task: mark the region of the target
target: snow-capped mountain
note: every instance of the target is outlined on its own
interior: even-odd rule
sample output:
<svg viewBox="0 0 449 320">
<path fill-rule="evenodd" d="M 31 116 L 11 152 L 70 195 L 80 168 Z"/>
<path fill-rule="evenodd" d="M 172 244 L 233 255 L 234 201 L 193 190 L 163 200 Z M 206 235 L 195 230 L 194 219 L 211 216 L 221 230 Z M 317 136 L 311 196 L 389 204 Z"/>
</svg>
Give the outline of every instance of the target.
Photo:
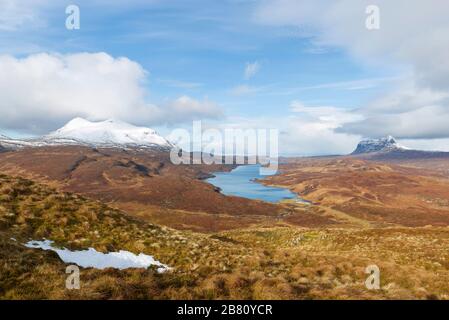
<svg viewBox="0 0 449 320">
<path fill-rule="evenodd" d="M 75 118 L 69 122 L 63 127 L 45 136 L 44 139 L 49 140 L 71 140 L 78 141 L 94 145 L 116 145 L 139 146 L 157 146 L 170 147 L 171 143 L 152 129 L 144 127 L 139 127 L 117 120 L 109 120 L 98 122 L 93 122 L 80 118 Z"/>
<path fill-rule="evenodd" d="M 401 149 L 407 149 L 397 144 L 393 136 L 389 136 L 379 139 L 369 139 L 363 140 L 358 144 L 356 149 L 352 153 L 353 155 L 369 153 L 378 152 L 384 152 Z"/>
<path fill-rule="evenodd" d="M 15 149 L 25 147 L 33 147 L 67 145 L 80 145 L 98 147 L 142 148 L 148 148 L 169 149 L 173 146 L 169 141 L 159 135 L 153 129 L 135 126 L 118 120 L 109 120 L 97 122 L 93 122 L 80 118 L 75 118 L 61 128 L 42 137 L 34 139 L 23 139 L 25 140 L 11 139 L 4 136 L 0 136 L 0 146 L 11 149 Z"/>
<path fill-rule="evenodd" d="M 449 152 L 439 151 L 428 151 L 411 149 L 400 145 L 396 141 L 392 136 L 379 139 L 370 139 L 361 141 L 355 150 L 351 155 L 358 158 L 379 161 L 395 162 L 420 160 L 437 159 L 449 159 Z"/>
</svg>

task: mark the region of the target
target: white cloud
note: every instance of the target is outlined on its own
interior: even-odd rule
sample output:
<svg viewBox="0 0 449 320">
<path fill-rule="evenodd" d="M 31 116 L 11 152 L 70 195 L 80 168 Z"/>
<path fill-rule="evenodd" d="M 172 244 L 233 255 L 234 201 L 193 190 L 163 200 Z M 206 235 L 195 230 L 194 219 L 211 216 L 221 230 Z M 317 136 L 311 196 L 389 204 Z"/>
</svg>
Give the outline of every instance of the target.
<svg viewBox="0 0 449 320">
<path fill-rule="evenodd" d="M 344 108 L 340 108 L 332 106 L 305 106 L 302 102 L 298 101 L 293 101 L 290 107 L 291 111 L 295 113 L 303 116 L 308 119 L 325 124 L 330 128 L 337 128 L 343 124 L 361 120 L 364 118 L 353 111 L 348 110 Z"/>
<path fill-rule="evenodd" d="M 0 0 L 0 31 L 16 31 L 22 29 L 30 29 L 48 25 L 51 14 L 55 12 L 54 10 L 59 10 L 63 23 L 65 18 L 65 8 L 72 3 L 65 1 L 39 0 Z M 161 0 L 129 0 L 125 2 L 121 1 L 99 0 L 77 0 L 74 4 L 78 5 L 83 10 L 98 10 L 100 14 L 103 12 L 133 10 L 140 7 L 152 5 L 161 2 Z"/>
<path fill-rule="evenodd" d="M 283 133 L 280 138 L 280 143 L 281 149 L 284 154 L 313 156 L 314 155 L 348 154 L 354 150 L 361 137 L 357 135 L 342 133 L 338 133 L 334 131 L 335 126 L 332 121 L 323 121 L 319 119 L 311 120 L 298 115 L 283 120 L 280 124 L 283 129 Z"/>
<path fill-rule="evenodd" d="M 245 67 L 244 76 L 247 80 L 251 78 L 257 74 L 260 69 L 260 64 L 256 61 L 252 63 L 247 63 Z"/>
<path fill-rule="evenodd" d="M 420 87 L 410 83 L 405 83 L 394 91 L 378 99 L 373 101 L 357 111 L 362 117 L 359 121 L 351 123 L 344 124 L 336 130 L 339 132 L 354 133 L 362 135 L 366 137 L 379 137 L 389 135 L 405 139 L 432 139 L 449 137 L 449 127 L 447 124 L 449 120 L 449 92 L 442 92 Z"/>
<path fill-rule="evenodd" d="M 159 121 L 165 123 L 173 124 L 174 123 L 180 123 L 188 121 L 204 119 L 221 119 L 224 115 L 222 111 L 219 106 L 215 103 L 210 101 L 206 98 L 200 101 L 187 96 L 182 96 L 177 99 L 168 103 L 163 106 L 163 115 Z"/>
<path fill-rule="evenodd" d="M 418 150 L 439 151 L 444 151 L 449 152 L 449 139 L 445 138 L 447 139 L 402 139 L 398 140 L 398 143 L 409 148 Z"/>
<path fill-rule="evenodd" d="M 0 31 L 13 31 L 25 25 L 30 24 L 34 25 L 44 23 L 40 20 L 43 18 L 39 15 L 39 11 L 38 9 L 44 5 L 46 1 L 40 0 L 24 0 L 20 1 L 14 0 L 0 0 Z"/>
<path fill-rule="evenodd" d="M 406 0 L 379 0 L 375 2 L 380 9 L 380 30 L 369 30 L 365 28 L 366 6 L 372 4 L 372 0 L 338 0 L 330 2 L 325 0 L 308 1 L 298 0 L 267 0 L 257 7 L 254 18 L 260 23 L 276 26 L 294 26 L 307 31 L 307 37 L 313 35 L 313 41 L 320 47 L 341 47 L 359 60 L 369 64 L 385 66 L 399 66 L 406 70 L 404 85 L 393 87 L 388 95 L 379 97 L 374 101 L 360 108 L 359 113 L 365 117 L 357 124 L 346 125 L 339 131 L 351 132 L 368 136 L 379 136 L 388 133 L 404 138 L 442 138 L 449 137 L 449 131 L 441 123 L 449 123 L 449 60 L 447 56 L 449 49 L 449 21 L 447 17 L 449 2 L 436 0 L 410 2 Z"/>
<path fill-rule="evenodd" d="M 307 106 L 297 100 L 291 103 L 291 113 L 286 115 L 275 116 L 241 117 L 229 117 L 225 121 L 218 123 L 207 124 L 203 121 L 203 129 L 217 129 L 222 133 L 226 128 L 249 129 L 278 129 L 279 135 L 279 151 L 281 155 L 300 155 L 304 156 L 338 154 L 347 154 L 353 151 L 362 136 L 343 133 L 337 133 L 334 129 L 345 123 L 358 120 L 360 116 L 344 109 L 331 106 Z"/>
<path fill-rule="evenodd" d="M 246 85 L 238 85 L 230 90 L 230 92 L 232 95 L 239 96 L 248 95 L 256 93 L 260 91 L 261 89 L 262 88 Z"/>
<path fill-rule="evenodd" d="M 203 83 L 182 81 L 174 79 L 160 79 L 156 80 L 160 83 L 161 83 L 170 87 L 176 88 L 187 89 L 194 89 L 202 87 L 204 85 L 202 84 Z"/>
<path fill-rule="evenodd" d="M 235 119 L 230 127 L 236 127 L 242 129 L 250 128 L 261 129 L 278 129 L 279 133 L 279 149 L 280 155 L 288 155 L 307 156 L 337 154 L 347 154 L 353 151 L 360 140 L 360 136 L 341 133 L 337 133 L 333 130 L 335 126 L 331 123 L 317 119 L 308 118 L 301 115 L 293 115 L 286 117 L 261 117 L 250 119 Z"/>
<path fill-rule="evenodd" d="M 141 125 L 175 123 L 204 117 L 218 118 L 221 114 L 219 107 L 208 100 L 198 101 L 188 97 L 183 97 L 159 107 L 146 101 L 148 93 L 145 84 L 147 73 L 141 65 L 126 58 L 115 58 L 105 53 L 78 53 L 65 55 L 55 54 L 36 54 L 20 59 L 7 55 L 0 56 L 0 124 L 1 128 L 36 133 L 44 133 L 59 126 L 74 117 L 79 116 L 94 120 L 103 120 L 109 118 L 115 118 Z"/>
<path fill-rule="evenodd" d="M 290 108 L 293 113 L 284 124 L 284 133 L 282 146 L 284 151 L 291 154 L 297 153 L 305 155 L 340 154 L 346 154 L 352 151 L 361 137 L 358 135 L 335 132 L 335 129 L 346 123 L 350 123 L 360 120 L 361 116 L 349 110 L 332 106 L 307 106 L 299 101 L 292 101 Z"/>
</svg>

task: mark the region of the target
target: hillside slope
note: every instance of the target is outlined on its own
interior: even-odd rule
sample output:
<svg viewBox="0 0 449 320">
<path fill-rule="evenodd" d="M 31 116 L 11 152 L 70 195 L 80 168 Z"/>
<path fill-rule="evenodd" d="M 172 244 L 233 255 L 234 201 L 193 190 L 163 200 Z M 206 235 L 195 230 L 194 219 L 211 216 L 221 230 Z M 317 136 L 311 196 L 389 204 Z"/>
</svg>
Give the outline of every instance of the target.
<svg viewBox="0 0 449 320">
<path fill-rule="evenodd" d="M 332 158 L 306 158 L 291 160 L 289 164 L 281 164 L 281 174 L 264 179 L 265 184 L 287 187 L 299 194 L 304 198 L 323 208 L 329 208 L 331 215 L 337 210 L 355 218 L 380 226 L 400 225 L 404 226 L 415 227 L 430 225 L 441 226 L 449 226 L 449 178 L 438 171 L 375 162 L 345 157 L 336 157 Z"/>
<path fill-rule="evenodd" d="M 330 224 L 334 222 L 324 217 L 307 215 L 286 206 L 242 198 L 223 195 L 212 185 L 201 180 L 212 172 L 229 170 L 234 166 L 218 165 L 172 165 L 168 153 L 151 150 L 128 150 L 113 148 L 103 149 L 69 146 L 63 147 L 28 148 L 0 154 L 0 171 L 12 175 L 17 175 L 51 184 L 60 190 L 78 193 L 90 198 L 100 200 L 125 211 L 129 214 L 157 223 L 181 229 L 187 229 L 199 231 L 215 231 L 251 225 L 266 219 L 275 221 L 287 213 L 294 214 L 293 223 L 304 226 Z"/>
<path fill-rule="evenodd" d="M 336 299 L 389 299 L 394 298 L 417 299 L 449 299 L 449 230 L 444 228 L 330 229 L 309 229 L 280 225 L 262 226 L 207 235 L 172 230 L 132 218 L 99 202 L 68 193 L 60 193 L 46 186 L 23 179 L 0 175 L 0 299 Z M 54 252 L 25 248 L 24 243 L 30 240 L 40 240 L 44 237 L 65 248 L 84 250 L 91 247 L 103 252 L 127 250 L 137 254 L 142 252 L 151 255 L 173 268 L 169 272 L 159 274 L 153 269 L 105 269 L 81 268 L 81 290 L 65 290 L 66 266 Z M 365 286 L 365 267 L 374 263 L 381 269 L 381 290 L 368 290 Z"/>
</svg>

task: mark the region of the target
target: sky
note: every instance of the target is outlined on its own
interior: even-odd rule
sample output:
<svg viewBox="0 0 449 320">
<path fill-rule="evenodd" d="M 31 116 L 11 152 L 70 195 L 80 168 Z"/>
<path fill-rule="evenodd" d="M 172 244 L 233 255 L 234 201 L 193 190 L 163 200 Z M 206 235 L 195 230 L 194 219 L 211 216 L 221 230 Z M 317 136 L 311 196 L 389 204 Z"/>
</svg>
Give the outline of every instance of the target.
<svg viewBox="0 0 449 320">
<path fill-rule="evenodd" d="M 394 135 L 404 146 L 429 150 L 449 150 L 449 18 L 449 2 L 442 0 L 417 1 L 359 0 L 195 0 L 61 1 L 39 0 L 0 0 L 0 133 L 14 137 L 28 137 L 42 135 L 59 128 L 74 117 L 83 117 L 95 121 L 113 118 L 153 128 L 166 136 L 175 128 L 190 128 L 193 120 L 202 120 L 205 126 L 222 129 L 229 127 L 279 129 L 280 153 L 284 155 L 307 155 L 340 154 L 351 152 L 360 139 Z M 80 29 L 71 30 L 66 29 L 66 7 L 73 4 L 80 9 Z M 379 8 L 379 29 L 367 29 L 365 20 L 371 15 L 365 11 L 370 4 Z"/>
</svg>

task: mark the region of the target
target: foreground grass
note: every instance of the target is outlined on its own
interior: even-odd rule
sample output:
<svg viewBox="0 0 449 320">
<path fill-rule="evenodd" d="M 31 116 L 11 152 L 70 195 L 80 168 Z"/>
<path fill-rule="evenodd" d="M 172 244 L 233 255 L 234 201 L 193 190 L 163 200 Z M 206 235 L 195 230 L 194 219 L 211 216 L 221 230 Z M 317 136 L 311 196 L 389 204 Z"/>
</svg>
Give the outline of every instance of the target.
<svg viewBox="0 0 449 320">
<path fill-rule="evenodd" d="M 0 175 L 0 297 L 4 299 L 334 299 L 387 299 L 391 298 L 420 299 L 449 299 L 449 228 L 330 229 L 307 229 L 284 225 L 273 225 L 218 233 L 210 235 L 175 230 L 140 221 L 103 204 L 73 194 L 61 193 L 28 180 Z M 126 250 L 136 253 L 144 252 L 173 268 L 169 273 L 159 274 L 152 269 L 103 270 L 81 269 L 81 290 L 65 290 L 65 265 L 55 253 L 25 248 L 22 243 L 46 238 L 55 241 L 56 245 L 73 249 L 84 249 L 91 247 L 103 252 Z M 366 290 L 364 283 L 366 278 L 365 267 L 371 264 L 377 264 L 381 271 L 381 290 Z"/>
</svg>

